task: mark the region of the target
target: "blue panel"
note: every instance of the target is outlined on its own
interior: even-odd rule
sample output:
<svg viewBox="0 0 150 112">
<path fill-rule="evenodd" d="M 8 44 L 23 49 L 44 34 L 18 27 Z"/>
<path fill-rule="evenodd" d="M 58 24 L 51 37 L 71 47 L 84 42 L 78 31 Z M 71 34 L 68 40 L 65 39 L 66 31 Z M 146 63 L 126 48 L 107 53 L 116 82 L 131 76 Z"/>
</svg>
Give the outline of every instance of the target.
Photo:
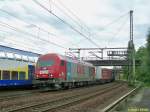
<svg viewBox="0 0 150 112">
<path fill-rule="evenodd" d="M 28 65 L 28 74 L 29 80 L 32 80 L 33 78 L 33 76 L 35 72 L 35 66 L 33 65 Z"/>
<path fill-rule="evenodd" d="M 13 86 L 20 86 L 31 85 L 32 84 L 32 80 L 0 80 L 0 87 L 4 87 L 8 86 L 6 87 Z"/>
<path fill-rule="evenodd" d="M 67 62 L 67 79 L 68 81 L 72 79 L 71 72 L 71 62 Z"/>
</svg>

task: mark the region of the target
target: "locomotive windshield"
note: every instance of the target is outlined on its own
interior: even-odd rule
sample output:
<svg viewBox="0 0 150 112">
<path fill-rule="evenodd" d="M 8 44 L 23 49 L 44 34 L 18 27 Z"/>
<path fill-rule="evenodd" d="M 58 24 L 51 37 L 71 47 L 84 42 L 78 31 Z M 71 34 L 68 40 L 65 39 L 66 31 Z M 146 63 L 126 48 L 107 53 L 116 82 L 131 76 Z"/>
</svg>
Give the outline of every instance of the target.
<svg viewBox="0 0 150 112">
<path fill-rule="evenodd" d="M 37 64 L 38 67 L 43 67 L 52 66 L 54 63 L 54 61 L 50 60 L 45 60 L 47 61 L 43 60 L 39 60 Z"/>
</svg>

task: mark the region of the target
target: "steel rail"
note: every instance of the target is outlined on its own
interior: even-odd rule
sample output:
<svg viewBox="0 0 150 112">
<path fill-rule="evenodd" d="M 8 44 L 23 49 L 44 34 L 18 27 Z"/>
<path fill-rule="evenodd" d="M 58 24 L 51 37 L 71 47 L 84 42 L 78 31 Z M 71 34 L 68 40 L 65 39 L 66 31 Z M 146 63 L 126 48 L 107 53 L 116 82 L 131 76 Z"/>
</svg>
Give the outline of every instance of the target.
<svg viewBox="0 0 150 112">
<path fill-rule="evenodd" d="M 29 91 L 20 91 L 20 93 L 13 94 L 7 95 L 1 95 L 0 98 L 0 103 L 2 101 L 11 99 L 19 97 L 23 97 L 26 96 L 34 94 L 32 93 L 36 93 L 39 94 L 36 92 L 39 92 L 39 90 L 33 90 Z M 22 92 L 24 93 L 21 93 Z"/>
<path fill-rule="evenodd" d="M 43 111 L 41 108 L 40 112 L 44 112 L 51 111 L 59 109 L 62 109 L 63 107 L 67 107 L 77 104 L 81 102 L 83 102 L 89 99 L 96 97 L 100 95 L 102 95 L 109 91 L 113 90 L 117 88 L 120 88 L 122 86 L 118 85 L 114 87 L 112 87 L 114 88 L 110 87 L 102 91 L 98 91 L 91 94 L 87 94 L 87 95 L 76 98 L 67 102 L 64 102 L 60 104 L 56 105 L 52 107 L 48 107 L 47 109 L 43 109 Z"/>
<path fill-rule="evenodd" d="M 106 93 L 106 92 L 121 86 L 121 84 L 118 85 L 114 86 L 116 87 L 110 87 L 104 90 L 98 90 L 94 91 L 94 94 L 93 91 L 89 92 L 86 96 L 85 93 L 74 95 L 68 97 L 60 98 L 59 98 L 55 100 L 46 101 L 41 103 L 42 102 L 40 102 L 30 105 L 23 106 L 6 111 L 8 112 L 14 112 L 18 111 L 19 112 L 23 110 L 30 109 L 34 110 L 35 109 L 41 112 L 45 112 L 46 111 L 55 109 L 69 104 L 72 103 L 80 101 L 82 98 L 82 100 L 91 98 L 93 96 L 97 96 L 97 95 Z M 45 105 L 48 105 L 47 108 L 41 108 Z M 57 105 L 58 101 L 60 104 Z"/>
<path fill-rule="evenodd" d="M 114 110 L 121 102 L 125 100 L 136 91 L 141 87 L 139 86 L 135 88 L 120 98 L 112 103 L 102 110 L 99 111 L 101 112 L 110 112 Z"/>
</svg>

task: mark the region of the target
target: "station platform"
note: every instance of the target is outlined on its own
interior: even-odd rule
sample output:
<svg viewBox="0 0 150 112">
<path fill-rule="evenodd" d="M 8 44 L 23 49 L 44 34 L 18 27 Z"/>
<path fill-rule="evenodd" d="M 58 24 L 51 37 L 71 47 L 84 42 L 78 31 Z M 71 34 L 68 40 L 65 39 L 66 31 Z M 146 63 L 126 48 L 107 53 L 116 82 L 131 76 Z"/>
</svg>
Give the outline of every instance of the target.
<svg viewBox="0 0 150 112">
<path fill-rule="evenodd" d="M 131 99 L 130 103 L 131 102 L 128 106 L 128 112 L 150 112 L 150 87 L 148 88 L 147 86 L 146 88 L 144 88 L 141 90 L 139 92 L 133 99 Z"/>
</svg>

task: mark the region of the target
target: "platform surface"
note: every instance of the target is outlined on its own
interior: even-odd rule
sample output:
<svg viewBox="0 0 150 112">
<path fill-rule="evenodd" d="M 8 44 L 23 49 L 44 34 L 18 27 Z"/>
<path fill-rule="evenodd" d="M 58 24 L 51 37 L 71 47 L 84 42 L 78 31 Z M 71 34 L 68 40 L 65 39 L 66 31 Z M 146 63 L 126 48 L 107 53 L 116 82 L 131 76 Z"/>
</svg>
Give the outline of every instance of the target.
<svg viewBox="0 0 150 112">
<path fill-rule="evenodd" d="M 128 109 L 131 110 L 139 110 L 139 112 L 150 112 L 150 88 L 143 88 L 136 96 L 136 97 L 132 99 L 132 103 L 129 105 L 128 104 Z"/>
</svg>

